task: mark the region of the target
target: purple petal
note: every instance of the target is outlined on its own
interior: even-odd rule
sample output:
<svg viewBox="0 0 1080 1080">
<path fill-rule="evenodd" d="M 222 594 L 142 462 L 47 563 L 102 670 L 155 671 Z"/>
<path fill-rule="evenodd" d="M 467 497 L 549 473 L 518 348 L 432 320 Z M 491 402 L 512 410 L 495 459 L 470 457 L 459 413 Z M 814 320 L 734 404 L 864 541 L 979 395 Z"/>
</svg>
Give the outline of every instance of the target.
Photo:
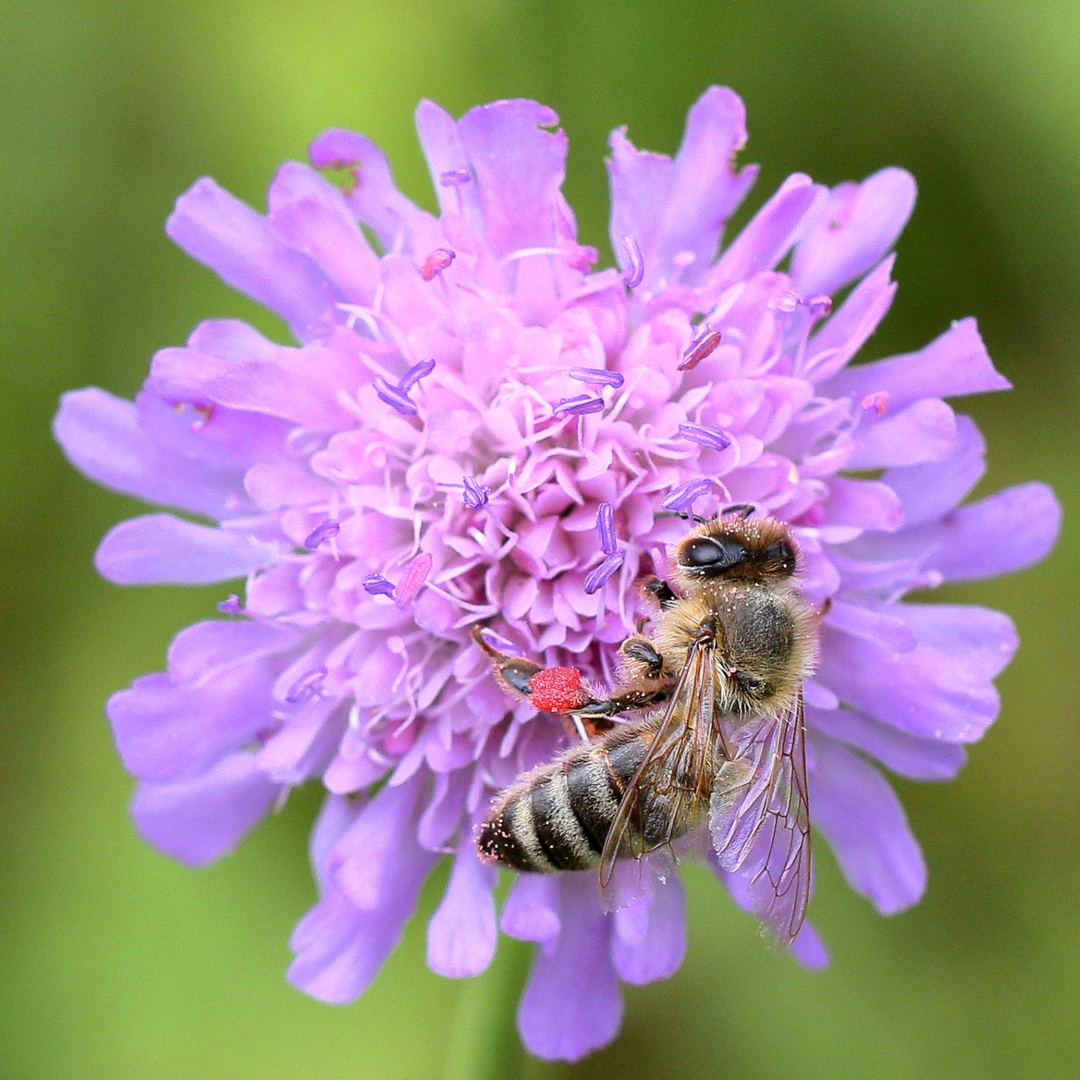
<svg viewBox="0 0 1080 1080">
<path fill-rule="evenodd" d="M 794 174 L 786 179 L 777 191 L 754 216 L 735 240 L 724 252 L 709 276 L 709 282 L 714 290 L 736 281 L 745 280 L 760 271 L 772 269 L 788 251 L 806 227 L 821 211 L 827 198 L 827 189 L 815 184 L 806 175 Z"/>
<path fill-rule="evenodd" d="M 1043 483 L 1030 483 L 1005 489 L 978 502 L 962 507 L 946 517 L 940 524 L 929 528 L 929 537 L 939 545 L 928 563 L 948 581 L 968 580 L 1010 573 L 1043 559 L 1056 543 L 1061 527 L 1061 507 L 1052 490 Z"/>
<path fill-rule="evenodd" d="M 276 547 L 255 540 L 245 533 L 201 525 L 166 514 L 154 514 L 123 521 L 106 534 L 95 555 L 95 565 L 101 575 L 118 584 L 209 584 L 237 578 L 274 563 L 279 555 Z"/>
<path fill-rule="evenodd" d="M 290 247 L 307 255 L 326 275 L 344 299 L 356 303 L 366 303 L 370 301 L 379 282 L 379 260 L 358 227 L 341 192 L 316 172 L 297 162 L 286 162 L 279 170 L 268 191 L 269 225 Z"/>
<path fill-rule="evenodd" d="M 387 160 L 380 149 L 368 138 L 344 129 L 331 129 L 319 136 L 309 147 L 309 156 L 315 168 L 350 168 L 356 183 L 343 193 L 354 214 L 373 229 L 384 248 L 390 250 L 408 243 L 413 232 L 430 227 L 431 217 L 408 199 L 397 189 Z"/>
<path fill-rule="evenodd" d="M 837 739 L 873 756 L 894 773 L 909 779 L 928 781 L 942 781 L 954 778 L 966 762 L 966 752 L 963 745 L 914 736 L 888 725 L 848 709 L 818 710 L 807 706 L 807 719 L 814 729 L 829 737 Z"/>
<path fill-rule="evenodd" d="M 803 924 L 796 938 L 791 946 L 791 953 L 801 966 L 809 970 L 814 971 L 822 970 L 830 964 L 830 956 L 828 950 L 818 932 L 812 923 L 808 919 Z"/>
<path fill-rule="evenodd" d="M 492 895 L 497 879 L 495 867 L 480 864 L 475 853 L 475 846 L 470 836 L 458 851 L 444 898 L 428 924 L 427 943 L 427 963 L 430 970 L 449 978 L 472 977 L 487 969 L 494 955 L 497 937 L 495 907 Z"/>
<path fill-rule="evenodd" d="M 471 186 L 472 174 L 456 123 L 452 116 L 435 103 L 425 99 L 420 102 L 415 113 L 416 128 L 442 214 L 457 214 L 464 208 L 475 226 L 480 226 L 476 204 L 475 184 Z M 452 182 L 446 183 L 444 177 Z"/>
<path fill-rule="evenodd" d="M 554 111 L 533 101 L 513 98 L 470 109 L 457 124 L 462 146 L 474 171 L 486 242 L 494 254 L 500 257 L 522 248 L 553 245 L 557 238 L 554 225 L 556 202 L 564 176 L 567 141 L 563 131 L 545 131 L 559 122 Z"/>
<path fill-rule="evenodd" d="M 334 305 L 337 299 L 322 274 L 307 256 L 290 248 L 273 230 L 265 219 L 208 178 L 202 178 L 179 199 L 165 231 L 187 253 L 210 267 L 228 284 L 280 314 L 301 342 L 324 337 L 334 322 Z"/>
<path fill-rule="evenodd" d="M 916 185 L 912 176 L 900 168 L 885 168 L 859 184 L 845 182 L 832 190 L 823 217 L 798 245 L 792 259 L 792 283 L 794 288 L 804 295 L 833 293 L 870 269 L 891 249 L 911 214 L 916 196 Z"/>
<path fill-rule="evenodd" d="M 561 928 L 559 879 L 553 876 L 539 875 L 518 875 L 514 881 L 503 907 L 500 925 L 503 932 L 509 936 L 521 940 L 539 942 L 550 942 L 559 935 Z"/>
<path fill-rule="evenodd" d="M 654 879 L 649 895 L 633 899 L 614 914 L 615 932 L 612 936 L 612 956 L 616 971 L 624 981 L 639 985 L 670 977 L 679 969 L 686 952 L 686 904 L 683 889 L 677 876 L 671 874 L 664 883 Z"/>
<path fill-rule="evenodd" d="M 609 951 L 609 923 L 599 907 L 594 873 L 560 876 L 559 885 L 563 915 L 562 929 L 551 954 L 538 949 L 518 1010 L 518 1027 L 523 1041 L 530 1052 L 543 1060 L 576 1061 L 613 1040 L 621 1024 L 623 1006 Z"/>
<path fill-rule="evenodd" d="M 237 753 L 226 757 L 208 771 L 190 780 L 168 783 L 139 783 L 130 809 L 136 825 L 148 842 L 172 857 L 193 866 L 205 865 L 230 851 L 264 815 L 280 790 L 256 765 L 253 754 Z"/>
<path fill-rule="evenodd" d="M 263 663 L 255 662 L 228 667 L 198 685 L 177 685 L 163 672 L 136 679 L 130 688 L 111 696 L 105 709 L 112 724 L 117 746 L 126 768 L 141 779 L 166 782 L 191 778 L 213 767 L 222 757 L 246 747 L 272 722 L 271 680 Z"/>
<path fill-rule="evenodd" d="M 973 319 L 967 318 L 958 322 L 921 350 L 872 363 L 847 368 L 826 383 L 822 391 L 831 396 L 850 396 L 857 399 L 879 391 L 889 393 L 891 413 L 921 399 L 947 397 L 1008 389 L 1011 384 L 995 370 Z"/>
<path fill-rule="evenodd" d="M 954 450 L 956 439 L 956 416 L 948 405 L 936 398 L 926 398 L 914 402 L 900 412 L 886 416 L 875 423 L 863 437 L 860 445 L 847 461 L 849 468 L 872 468 L 912 465 L 947 459 Z"/>
<path fill-rule="evenodd" d="M 829 481 L 828 496 L 822 505 L 827 522 L 831 525 L 847 525 L 870 530 L 894 532 L 904 525 L 904 517 L 900 500 L 892 488 L 886 483 L 839 477 L 835 477 Z"/>
<path fill-rule="evenodd" d="M 218 518 L 243 497 L 241 463 L 222 455 L 221 466 L 209 467 L 206 461 L 187 459 L 156 443 L 141 425 L 137 406 L 94 387 L 64 394 L 53 424 L 54 435 L 72 464 L 89 477 L 110 488 L 156 503 L 169 505 Z"/>
<path fill-rule="evenodd" d="M 889 608 L 894 615 L 905 622 L 918 636 L 920 642 L 956 658 L 988 679 L 994 678 L 1008 665 L 1015 653 L 1019 643 L 1015 627 L 1008 616 L 998 611 L 973 605 L 898 603 Z"/>
<path fill-rule="evenodd" d="M 952 454 L 945 460 L 889 470 L 882 479 L 893 490 L 900 501 L 904 521 L 910 527 L 936 521 L 955 507 L 968 495 L 985 472 L 985 444 L 974 422 L 970 417 L 959 415 L 956 419 L 956 443 Z"/>
<path fill-rule="evenodd" d="M 962 659 L 923 644 L 898 655 L 871 641 L 836 632 L 826 623 L 821 632 L 821 654 L 818 678 L 845 703 L 913 735 L 953 742 L 970 742 L 979 738 L 998 714 L 999 698 L 988 678 Z"/>
<path fill-rule="evenodd" d="M 814 824 L 828 841 L 851 888 L 870 899 L 880 914 L 891 915 L 918 902 L 926 887 L 926 867 L 918 843 L 910 831 L 904 811 L 891 786 L 873 766 L 831 740 L 814 740 L 814 768 L 811 780 L 811 805 Z"/>
<path fill-rule="evenodd" d="M 169 647 L 167 658 L 169 678 L 176 684 L 200 684 L 241 664 L 247 664 L 290 651 L 301 640 L 302 632 L 283 623 L 251 620 L 239 621 L 207 620 L 187 627 L 179 632 Z"/>
</svg>

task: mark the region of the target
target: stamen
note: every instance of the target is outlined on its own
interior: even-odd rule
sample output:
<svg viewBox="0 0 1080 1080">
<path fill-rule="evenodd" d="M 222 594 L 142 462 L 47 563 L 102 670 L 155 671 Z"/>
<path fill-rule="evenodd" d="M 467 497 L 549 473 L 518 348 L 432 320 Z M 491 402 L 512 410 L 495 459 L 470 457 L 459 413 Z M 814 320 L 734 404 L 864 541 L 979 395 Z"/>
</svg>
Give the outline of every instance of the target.
<svg viewBox="0 0 1080 1080">
<path fill-rule="evenodd" d="M 598 508 L 596 519 L 596 526 L 600 539 L 602 551 L 609 556 L 615 554 L 618 549 L 614 525 L 614 510 L 612 504 L 603 501 Z"/>
<path fill-rule="evenodd" d="M 305 538 L 303 546 L 311 550 L 318 548 L 322 543 L 335 537 L 340 533 L 340 523 L 333 519 L 327 519 L 320 524 Z"/>
<path fill-rule="evenodd" d="M 435 360 L 429 358 L 411 366 L 399 382 L 397 388 L 404 394 L 421 379 L 432 373 L 436 366 Z"/>
<path fill-rule="evenodd" d="M 890 394 L 886 391 L 878 391 L 865 396 L 860 402 L 861 408 L 868 411 L 872 409 L 880 416 L 886 412 L 890 398 Z"/>
<path fill-rule="evenodd" d="M 190 430 L 194 432 L 199 431 L 209 423 L 214 414 L 214 405 L 211 403 L 202 402 L 192 403 L 192 411 L 196 414 L 197 418 L 190 426 Z"/>
<path fill-rule="evenodd" d="M 321 666 L 307 672 L 296 681 L 287 693 L 285 697 L 286 702 L 290 704 L 297 704 L 319 694 L 328 672 L 327 667 Z"/>
<path fill-rule="evenodd" d="M 425 257 L 420 269 L 421 278 L 426 282 L 432 281 L 437 275 L 450 266 L 457 254 L 450 249 L 438 248 Z"/>
<path fill-rule="evenodd" d="M 490 489 L 486 486 L 479 483 L 475 477 L 464 477 L 463 482 L 463 498 L 466 505 L 473 509 L 477 509 L 487 504 L 489 497 Z"/>
<path fill-rule="evenodd" d="M 553 408 L 553 414 L 557 415 L 562 411 L 576 415 L 582 415 L 602 411 L 605 406 L 603 399 L 587 395 L 579 395 L 574 397 L 560 399 Z"/>
<path fill-rule="evenodd" d="M 623 276 L 626 287 L 633 289 L 640 285 L 644 276 L 644 265 L 639 245 L 631 235 L 623 236 L 623 242 L 629 265 Z"/>
<path fill-rule="evenodd" d="M 806 301 L 810 314 L 815 319 L 820 318 L 830 314 L 832 307 L 832 299 L 826 295 L 820 295 L 812 297 Z"/>
<path fill-rule="evenodd" d="M 683 437 L 698 444 L 718 451 L 722 451 L 731 445 L 731 438 L 722 431 L 702 425 L 690 423 L 681 423 L 678 430 Z"/>
<path fill-rule="evenodd" d="M 372 595 L 376 595 L 393 596 L 395 590 L 393 584 L 387 579 L 381 575 L 377 574 L 371 574 L 364 578 L 362 582 L 363 589 Z"/>
<path fill-rule="evenodd" d="M 234 615 L 241 614 L 243 610 L 241 603 L 237 594 L 230 594 L 227 599 L 217 604 L 218 610 L 224 614 Z"/>
<path fill-rule="evenodd" d="M 403 607 L 413 600 L 423 586 L 434 561 L 429 553 L 424 552 L 419 554 L 411 561 L 393 594 L 393 598 L 398 607 Z"/>
<path fill-rule="evenodd" d="M 622 386 L 625 380 L 623 374 L 603 369 L 576 367 L 568 370 L 568 375 L 576 380 L 588 383 L 608 386 L 618 388 Z"/>
<path fill-rule="evenodd" d="M 587 574 L 584 583 L 584 590 L 586 594 L 593 594 L 600 590 L 611 576 L 616 573 L 623 563 L 625 558 L 624 552 L 618 551 L 607 556 L 602 563 Z"/>
<path fill-rule="evenodd" d="M 799 294 L 790 290 L 779 290 L 770 300 L 768 304 L 769 308 L 787 313 L 794 311 L 801 301 Z"/>
<path fill-rule="evenodd" d="M 458 187 L 471 181 L 471 174 L 468 168 L 464 168 L 458 168 L 460 169 L 448 170 L 440 174 L 439 182 L 441 186 L 448 187 Z"/>
<path fill-rule="evenodd" d="M 390 405 L 397 411 L 403 415 L 409 416 L 418 414 L 418 409 L 415 403 L 404 393 L 396 387 L 392 387 L 382 377 L 376 376 L 374 383 L 377 395 L 381 400 Z"/>
<path fill-rule="evenodd" d="M 661 505 L 665 510 L 692 511 L 694 501 L 708 494 L 711 489 L 711 481 L 705 478 L 699 478 L 687 482 L 675 488 L 661 501 Z"/>
<path fill-rule="evenodd" d="M 681 371 L 694 369 L 703 359 L 708 357 L 721 343 L 721 333 L 708 327 L 704 333 L 693 339 L 683 355 L 682 361 L 678 366 L 677 370 Z"/>
</svg>

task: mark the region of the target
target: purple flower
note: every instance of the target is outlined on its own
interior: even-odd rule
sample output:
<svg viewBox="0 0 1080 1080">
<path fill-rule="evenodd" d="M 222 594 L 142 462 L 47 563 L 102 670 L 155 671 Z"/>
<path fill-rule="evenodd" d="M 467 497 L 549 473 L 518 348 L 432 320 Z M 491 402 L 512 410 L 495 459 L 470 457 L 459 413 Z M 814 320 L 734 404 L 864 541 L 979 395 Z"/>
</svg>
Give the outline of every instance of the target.
<svg viewBox="0 0 1080 1080">
<path fill-rule="evenodd" d="M 892 302 L 891 249 L 915 202 L 914 180 L 897 168 L 831 190 L 792 175 L 729 243 L 718 249 L 722 227 L 749 190 L 757 170 L 732 164 L 746 137 L 742 104 L 732 91 L 712 87 L 693 107 L 675 159 L 637 151 L 620 129 L 611 138 L 612 246 L 624 269 L 591 270 L 596 251 L 578 243 L 574 216 L 560 193 L 567 142 L 551 109 L 518 99 L 475 108 L 458 121 L 427 101 L 416 116 L 440 211 L 432 216 L 398 192 L 383 154 L 364 136 L 333 129 L 311 145 L 312 167 L 287 162 L 273 180 L 264 217 L 204 178 L 179 200 L 167 232 L 182 248 L 287 321 L 299 344 L 278 345 L 236 320 L 203 322 L 183 347 L 162 349 L 134 403 L 92 388 L 65 395 L 54 432 L 73 463 L 96 481 L 168 508 L 118 524 L 96 554 L 99 571 L 114 582 L 203 584 L 247 577 L 244 598 L 176 636 L 165 671 L 142 677 L 107 704 L 120 755 L 138 781 L 132 815 L 149 842 L 194 866 L 226 854 L 291 787 L 315 779 L 328 793 L 310 844 L 320 897 L 295 930 L 289 979 L 316 998 L 343 1003 L 363 993 L 400 937 L 428 871 L 447 852 L 454 862 L 445 894 L 428 926 L 428 964 L 447 977 L 475 976 L 491 962 L 498 931 L 539 944 L 518 1017 L 525 1044 L 539 1057 L 577 1059 L 612 1039 L 621 1021 L 621 985 L 671 976 L 686 950 L 684 904 L 677 876 L 654 880 L 612 917 L 601 913 L 594 875 L 519 876 L 497 918 L 493 869 L 478 863 L 471 838 L 495 791 L 551 757 L 565 740 L 563 723 L 504 696 L 469 631 L 484 624 L 525 654 L 609 680 L 619 644 L 649 612 L 635 582 L 664 568 L 664 553 L 686 528 L 664 506 L 708 514 L 737 501 L 792 523 L 802 548 L 804 589 L 815 604 L 828 600 L 817 673 L 805 686 L 811 816 L 819 839 L 830 844 L 850 885 L 886 915 L 920 899 L 927 869 L 884 769 L 910 779 L 949 779 L 999 711 L 993 681 L 1018 644 L 1008 617 L 982 607 L 920 603 L 908 595 L 947 582 L 1008 573 L 1045 556 L 1057 535 L 1059 508 L 1047 487 L 1030 483 L 964 504 L 984 470 L 980 432 L 944 398 L 1005 388 L 970 318 L 908 355 L 851 365 Z M 823 945 L 807 923 L 793 949 L 811 967 L 827 961 Z M 324 167 L 349 171 L 345 190 L 322 177 Z M 739 902 L 748 902 L 739 879 L 716 869 Z"/>
</svg>

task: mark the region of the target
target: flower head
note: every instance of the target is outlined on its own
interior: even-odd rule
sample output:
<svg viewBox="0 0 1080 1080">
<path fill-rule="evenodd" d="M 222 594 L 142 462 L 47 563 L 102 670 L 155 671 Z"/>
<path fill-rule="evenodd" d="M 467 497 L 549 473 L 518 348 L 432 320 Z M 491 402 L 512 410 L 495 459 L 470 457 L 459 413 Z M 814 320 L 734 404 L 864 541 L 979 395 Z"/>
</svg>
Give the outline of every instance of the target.
<svg viewBox="0 0 1080 1080">
<path fill-rule="evenodd" d="M 472 837 L 495 792 L 559 749 L 563 725 L 503 696 L 469 631 L 481 623 L 508 649 L 609 680 L 618 645 L 649 612 L 634 583 L 665 566 L 665 550 L 685 529 L 670 510 L 709 514 L 738 502 L 792 523 L 804 554 L 804 591 L 827 606 L 817 673 L 805 686 L 810 802 L 815 831 L 831 846 L 851 886 L 887 915 L 919 900 L 927 871 L 883 769 L 924 780 L 951 778 L 999 709 L 992 681 L 1017 646 L 1010 620 L 985 608 L 912 602 L 906 595 L 948 581 L 1006 573 L 1045 555 L 1057 534 L 1058 508 L 1047 488 L 1031 483 L 961 506 L 984 470 L 979 431 L 943 398 L 1005 388 L 969 318 L 916 352 L 852 366 L 894 295 L 889 252 L 914 205 L 914 181 L 898 168 L 829 190 L 798 174 L 785 181 L 736 237 L 721 245 L 722 227 L 753 184 L 757 169 L 733 164 L 746 138 L 742 103 L 731 91 L 712 87 L 693 107 L 675 159 L 638 151 L 620 129 L 611 136 L 612 246 L 621 269 L 598 269 L 560 192 L 567 144 L 553 111 L 528 100 L 495 101 L 456 120 L 428 101 L 416 119 L 440 209 L 431 215 L 398 192 L 383 154 L 364 136 L 334 129 L 312 143 L 311 166 L 287 162 L 274 178 L 263 217 L 205 178 L 180 198 L 167 231 L 182 248 L 285 319 L 299 344 L 278 345 L 236 320 L 203 322 L 184 347 L 162 349 L 134 403 L 92 388 L 65 395 L 54 429 L 70 460 L 97 481 L 173 509 L 118 524 L 98 549 L 97 568 L 116 583 L 211 583 L 246 577 L 243 599 L 230 594 L 218 616 L 181 631 L 169 649 L 167 670 L 138 679 L 107 704 L 121 756 L 138 781 L 132 813 L 145 838 L 174 857 L 198 865 L 223 855 L 294 786 L 314 779 L 327 789 L 310 848 L 321 897 L 294 931 L 289 979 L 316 998 L 343 1003 L 362 993 L 397 942 L 428 871 L 446 853 L 454 859 L 447 889 L 427 928 L 428 965 L 451 978 L 475 975 L 490 963 L 501 930 L 539 945 L 518 1016 L 524 1042 L 538 1056 L 576 1059 L 613 1038 L 621 1017 L 620 981 L 642 983 L 674 973 L 685 951 L 684 904 L 677 879 L 657 880 L 611 917 L 600 910 L 594 875 L 520 876 L 496 919 L 493 869 L 478 862 Z M 807 923 L 794 950 L 809 965 L 825 963 L 824 949 Z M 333 168 L 350 177 L 339 189 L 319 172 Z M 721 876 L 744 905 L 738 879 Z"/>
</svg>

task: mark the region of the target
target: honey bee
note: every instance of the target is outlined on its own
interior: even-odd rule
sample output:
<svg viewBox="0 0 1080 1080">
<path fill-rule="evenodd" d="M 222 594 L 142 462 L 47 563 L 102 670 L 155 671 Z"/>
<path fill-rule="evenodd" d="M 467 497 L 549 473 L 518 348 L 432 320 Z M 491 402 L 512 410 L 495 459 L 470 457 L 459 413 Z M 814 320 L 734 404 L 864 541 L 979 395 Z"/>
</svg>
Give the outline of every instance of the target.
<svg viewBox="0 0 1080 1080">
<path fill-rule="evenodd" d="M 620 645 L 622 681 L 606 693 L 584 686 L 577 668 L 550 668 L 499 651 L 478 631 L 473 635 L 492 661 L 497 680 L 507 692 L 530 701 L 538 710 L 564 714 L 588 738 L 523 776 L 497 796 L 476 838 L 481 859 L 522 871 L 553 872 L 598 868 L 601 890 L 610 906 L 612 878 L 617 860 L 642 857 L 696 832 L 706 821 L 719 868 L 742 876 L 751 909 L 768 935 L 789 946 L 802 926 L 810 890 L 811 854 L 801 685 L 814 666 L 820 616 L 796 587 L 799 552 L 788 525 L 768 517 L 751 518 L 752 506 L 735 506 L 691 530 L 675 547 L 671 584 L 653 577 L 643 587 L 659 608 L 653 635 L 634 634 Z M 611 718 L 636 710 L 647 710 L 641 719 L 619 722 Z"/>
</svg>

